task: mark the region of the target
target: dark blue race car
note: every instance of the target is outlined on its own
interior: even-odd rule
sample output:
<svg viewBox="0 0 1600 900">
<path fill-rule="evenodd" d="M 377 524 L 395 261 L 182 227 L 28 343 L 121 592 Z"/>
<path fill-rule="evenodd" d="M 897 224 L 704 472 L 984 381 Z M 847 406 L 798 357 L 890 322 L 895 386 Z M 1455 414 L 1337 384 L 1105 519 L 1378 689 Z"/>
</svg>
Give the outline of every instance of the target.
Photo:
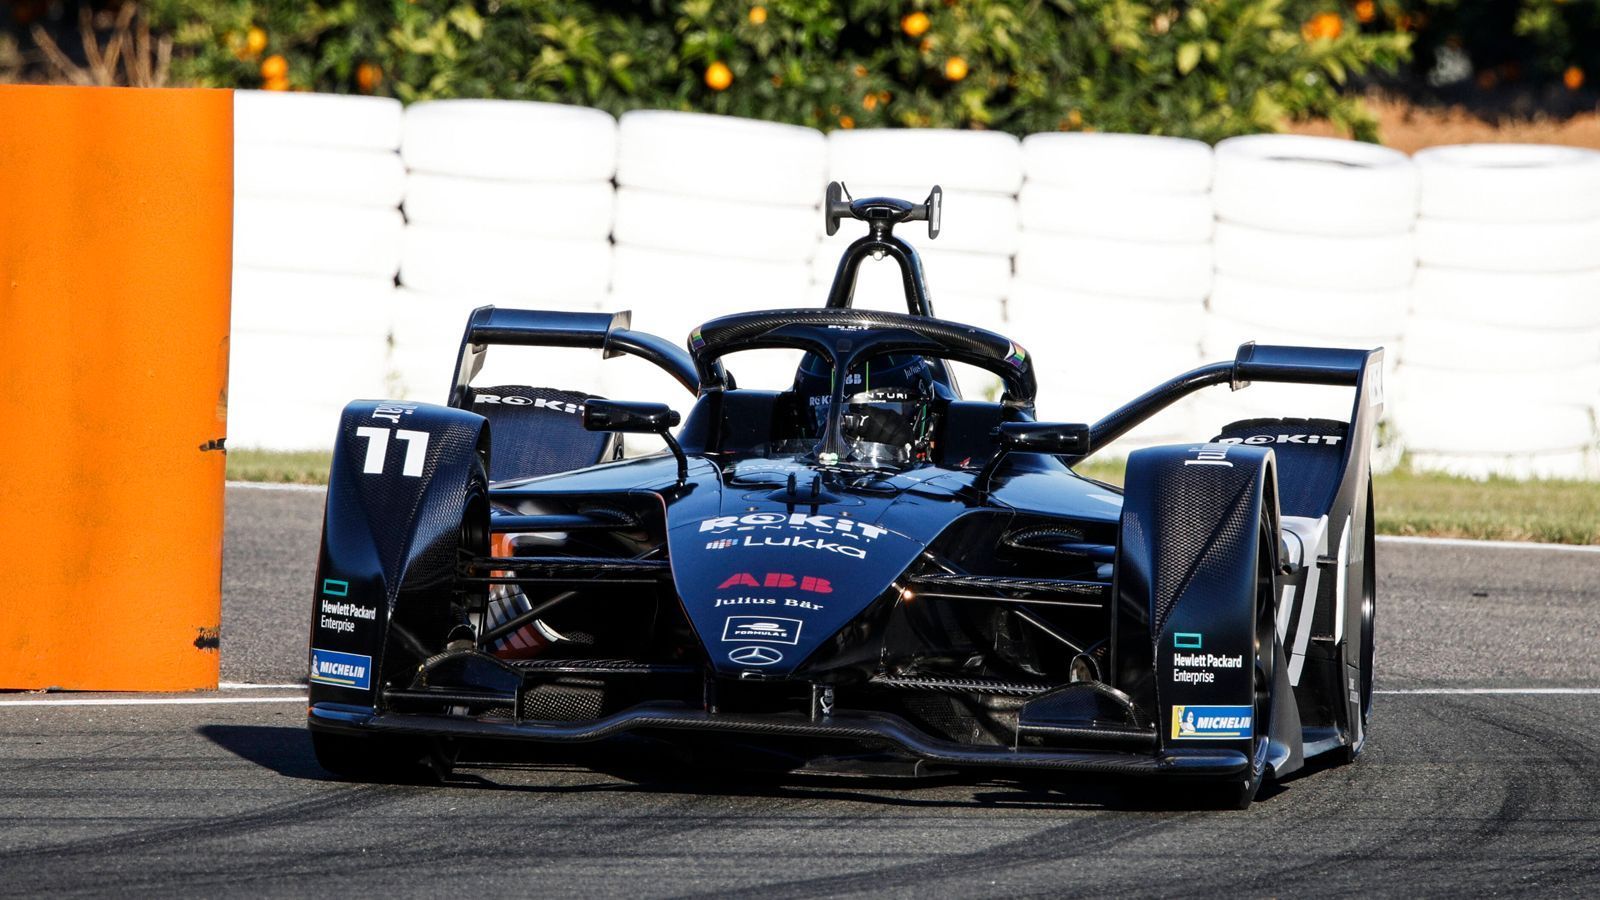
<svg viewBox="0 0 1600 900">
<path fill-rule="evenodd" d="M 480 739 L 576 743 L 632 732 L 682 744 L 728 743 L 812 772 L 985 767 L 1150 776 L 1187 781 L 1197 802 L 1248 805 L 1261 785 L 1324 753 L 1352 760 L 1363 747 L 1372 692 L 1374 592 L 1370 448 L 1381 403 L 1381 351 L 1242 345 L 1236 358 L 1183 373 L 1092 424 L 1035 422 L 1033 359 L 1007 336 L 935 317 L 916 252 L 893 229 L 915 219 L 938 235 L 940 191 L 919 204 L 890 198 L 851 200 L 834 184 L 825 205 L 830 235 L 847 218 L 869 227 L 845 252 L 826 308 L 756 311 L 718 318 L 696 329 L 684 347 L 629 328 L 629 315 L 480 308 L 469 319 L 448 405 L 358 401 L 343 411 L 332 468 L 312 619 L 309 722 L 319 762 L 341 776 L 388 779 L 447 772 L 457 746 Z M 1231 423 L 1193 442 L 1132 452 L 1121 489 L 1074 473 L 1073 466 L 1175 400 L 1212 384 L 1240 389 L 1255 380 L 1351 387 L 1349 420 L 1259 419 Z M 685 418 L 664 404 L 609 400 L 548 385 L 472 386 L 489 347 L 509 344 L 589 349 L 653 362 L 694 394 Z M 906 314 L 852 309 L 856 271 L 866 257 L 888 255 L 902 268 Z M 776 348 L 804 354 L 788 391 L 739 389 L 738 353 Z M 1004 387 L 996 402 L 961 398 L 950 368 L 955 362 L 988 370 Z M 623 459 L 623 434 L 657 434 L 671 452 Z"/>
</svg>

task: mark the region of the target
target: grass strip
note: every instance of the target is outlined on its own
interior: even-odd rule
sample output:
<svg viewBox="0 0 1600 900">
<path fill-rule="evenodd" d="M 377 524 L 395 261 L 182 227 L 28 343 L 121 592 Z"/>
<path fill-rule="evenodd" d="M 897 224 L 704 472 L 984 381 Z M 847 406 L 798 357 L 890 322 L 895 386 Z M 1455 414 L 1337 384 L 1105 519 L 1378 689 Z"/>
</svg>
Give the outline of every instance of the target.
<svg viewBox="0 0 1600 900">
<path fill-rule="evenodd" d="M 1600 482 L 1549 480 L 1519 481 L 1495 478 L 1482 481 L 1446 475 L 1413 472 L 1404 467 L 1376 476 L 1374 486 L 1378 532 L 1384 534 L 1575 544 L 1600 544 Z M 227 477 L 231 480 L 280 483 L 325 484 L 332 454 L 324 451 L 290 452 L 228 450 Z M 1124 466 L 1121 461 L 1092 461 L 1078 468 L 1082 474 L 1113 484 L 1122 484 Z"/>
</svg>

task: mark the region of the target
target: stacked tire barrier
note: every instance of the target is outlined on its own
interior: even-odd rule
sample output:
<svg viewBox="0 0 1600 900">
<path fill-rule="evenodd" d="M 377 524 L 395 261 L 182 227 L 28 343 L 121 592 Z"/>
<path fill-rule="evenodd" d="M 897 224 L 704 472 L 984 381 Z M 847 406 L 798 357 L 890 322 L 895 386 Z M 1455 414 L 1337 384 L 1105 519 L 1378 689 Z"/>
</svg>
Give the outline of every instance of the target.
<svg viewBox="0 0 1600 900">
<path fill-rule="evenodd" d="M 235 91 L 235 168 L 234 269 L 229 434 L 233 446 L 299 450 L 327 446 L 343 402 L 354 397 L 382 396 L 385 392 L 386 350 L 404 222 L 399 207 L 406 174 L 398 153 L 402 110 L 398 101 L 376 98 Z"/>
<path fill-rule="evenodd" d="M 1592 477 L 1600 475 L 1594 451 L 1596 406 L 1600 399 L 1600 153 L 1566 147 L 1515 145 L 1467 145 L 1426 149 L 1415 155 L 1422 186 L 1417 235 L 1420 262 L 1397 390 L 1400 427 L 1417 468 L 1469 475 Z"/>
<path fill-rule="evenodd" d="M 488 304 L 592 311 L 604 305 L 613 262 L 611 242 L 617 145 L 616 119 L 601 110 L 555 104 L 508 101 L 453 100 L 418 103 L 406 109 L 401 154 L 408 169 L 404 205 L 407 217 L 393 330 L 390 394 L 406 398 L 442 402 L 450 385 L 463 326 L 471 309 Z M 565 376 L 576 388 L 594 384 L 594 353 L 537 354 L 504 349 L 489 354 L 486 383 L 540 381 Z"/>
<path fill-rule="evenodd" d="M 1021 236 L 1016 194 L 1022 182 L 1021 146 L 1015 137 L 1003 133 L 930 129 L 868 129 L 835 131 L 829 137 L 828 180 L 844 182 L 854 197 L 893 196 L 921 202 L 936 183 L 943 191 L 941 234 L 930 242 L 923 223 L 905 223 L 897 231 L 920 250 L 931 299 L 939 316 L 1005 333 L 1005 302 L 1011 281 L 1012 258 Z M 906 311 L 899 266 L 888 258 L 864 263 L 857 276 L 856 307 Z M 865 233 L 859 225 L 846 222 L 834 236 L 820 240 L 812 268 L 812 305 L 824 303 L 845 247 Z M 966 395 L 985 396 L 999 389 L 998 381 L 981 370 L 958 366 L 957 376 Z"/>
<path fill-rule="evenodd" d="M 1208 358 L 1230 358 L 1242 341 L 1385 349 L 1387 373 L 1395 370 L 1416 261 L 1412 230 L 1416 215 L 1418 177 L 1412 160 L 1395 150 L 1350 141 L 1298 136 L 1264 135 L 1228 139 L 1217 144 L 1214 196 L 1218 224 L 1215 237 L 1216 273 L 1201 351 Z M 1351 401 L 1348 390 L 1315 386 L 1257 385 L 1238 395 L 1209 392 L 1202 407 L 1204 417 L 1215 423 L 1255 416 L 1317 416 L 1348 421 Z M 1384 431 L 1378 464 L 1392 463 L 1399 457 Z"/>
<path fill-rule="evenodd" d="M 1010 325 L 1034 354 L 1040 382 L 1040 417 L 1057 420 L 1093 421 L 1164 380 L 1200 363 L 1198 341 L 1212 275 L 1211 149 L 1202 142 L 1160 137 L 1090 134 L 1029 135 L 1022 143 L 1026 180 L 1020 198 L 1023 231 L 1009 306 Z M 1193 401 L 1183 401 L 1132 432 L 1118 448 L 1194 438 Z"/>
<path fill-rule="evenodd" d="M 635 327 L 683 343 L 692 329 L 710 318 L 750 309 L 805 306 L 808 267 L 821 224 L 818 206 L 826 176 L 826 141 L 821 133 L 810 128 L 705 114 L 638 110 L 620 118 L 612 308 L 633 310 Z M 606 365 L 603 381 L 608 396 L 626 397 L 639 391 L 682 405 L 683 391 L 661 373 L 636 360 L 620 360 Z M 777 389 L 792 383 L 798 352 L 761 350 L 727 360 L 743 386 Z"/>
<path fill-rule="evenodd" d="M 1386 348 L 1388 386 L 1379 463 L 1409 451 L 1419 468 L 1477 475 L 1599 477 L 1595 420 L 1600 401 L 1600 154 L 1571 148 L 1505 145 L 1434 148 L 1411 158 L 1386 148 L 1339 140 L 1270 134 L 1206 144 L 1163 137 L 1091 134 L 1008 135 L 979 131 L 893 130 L 833 132 L 706 114 L 637 110 L 617 119 L 593 109 L 516 101 L 439 101 L 401 109 L 386 99 L 240 93 L 237 106 L 237 222 L 231 445 L 238 447 L 327 447 L 333 413 L 352 396 L 443 400 L 467 312 L 483 304 L 633 311 L 633 326 L 681 342 L 698 323 L 739 310 L 821 305 L 857 225 L 826 239 L 818 205 L 827 180 L 844 180 L 855 197 L 887 194 L 920 201 L 935 183 L 945 190 L 941 237 L 929 242 L 917 222 L 899 229 L 921 252 L 936 313 L 1016 337 L 1039 366 L 1041 418 L 1092 421 L 1165 379 L 1201 363 L 1231 358 L 1242 341 Z M 498 348 L 478 384 L 536 382 L 619 397 L 685 403 L 683 388 L 643 362 L 578 351 Z M 1242 393 L 1206 390 L 1143 425 L 1109 451 L 1205 436 L 1230 420 L 1260 416 L 1348 416 L 1347 391 L 1260 384 Z M 798 353 L 765 350 L 728 360 L 743 387 L 783 388 L 791 383 Z M 855 303 L 862 308 L 904 309 L 898 266 L 871 260 L 862 266 Z M 999 387 L 987 373 L 957 367 L 966 395 L 989 396 Z"/>
</svg>

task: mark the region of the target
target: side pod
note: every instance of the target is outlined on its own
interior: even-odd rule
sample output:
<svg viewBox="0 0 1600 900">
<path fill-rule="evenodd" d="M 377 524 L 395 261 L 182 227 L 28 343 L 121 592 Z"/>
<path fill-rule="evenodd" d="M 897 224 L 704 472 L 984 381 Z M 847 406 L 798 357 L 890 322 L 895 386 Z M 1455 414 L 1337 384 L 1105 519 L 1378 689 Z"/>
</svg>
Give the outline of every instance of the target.
<svg viewBox="0 0 1600 900">
<path fill-rule="evenodd" d="M 1280 657 L 1274 624 L 1279 521 L 1275 459 L 1272 449 L 1247 445 L 1203 444 L 1159 447 L 1136 451 L 1129 456 L 1115 580 L 1111 668 L 1115 682 L 1154 722 L 1160 747 L 1173 751 L 1226 747 L 1244 752 L 1261 769 L 1280 775 L 1301 765 L 1300 730 L 1293 697 L 1281 692 Z"/>
<path fill-rule="evenodd" d="M 488 531 L 487 477 L 488 422 L 480 415 L 448 407 L 395 401 L 355 401 L 343 410 L 330 471 L 321 549 L 314 590 L 310 651 L 310 700 L 373 708 L 381 685 L 437 650 L 453 624 L 461 620 L 465 599 L 450 593 L 459 552 L 464 548 L 487 555 Z"/>
</svg>

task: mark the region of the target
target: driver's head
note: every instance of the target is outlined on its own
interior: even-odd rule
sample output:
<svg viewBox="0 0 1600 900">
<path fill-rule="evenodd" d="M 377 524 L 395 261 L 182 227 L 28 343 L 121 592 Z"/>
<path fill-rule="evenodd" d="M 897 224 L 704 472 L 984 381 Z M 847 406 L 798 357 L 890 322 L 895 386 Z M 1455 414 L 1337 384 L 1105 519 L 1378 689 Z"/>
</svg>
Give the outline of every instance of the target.
<svg viewBox="0 0 1600 900">
<path fill-rule="evenodd" d="M 865 462 L 910 462 L 927 438 L 929 403 L 934 396 L 932 368 L 922 356 L 891 354 L 862 363 L 847 375 L 840 433 L 851 452 L 849 459 Z M 823 432 L 829 414 L 834 385 L 833 367 L 825 360 L 808 354 L 797 373 L 794 390 L 809 409 L 819 437 Z"/>
</svg>

